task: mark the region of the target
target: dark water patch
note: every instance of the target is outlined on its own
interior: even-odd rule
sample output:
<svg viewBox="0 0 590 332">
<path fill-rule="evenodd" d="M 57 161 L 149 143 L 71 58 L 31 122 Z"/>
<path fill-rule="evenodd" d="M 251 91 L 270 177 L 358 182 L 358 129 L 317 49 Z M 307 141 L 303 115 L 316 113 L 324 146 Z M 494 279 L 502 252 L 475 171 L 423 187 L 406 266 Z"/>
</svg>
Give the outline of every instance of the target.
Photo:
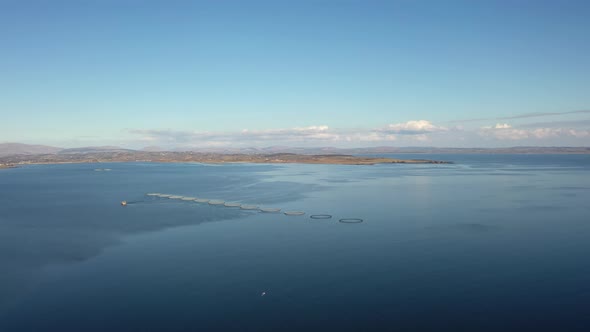
<svg viewBox="0 0 590 332">
<path fill-rule="evenodd" d="M 510 172 L 506 171 L 508 172 L 489 172 L 483 173 L 483 175 L 494 176 L 504 176 L 521 177 L 525 176 L 528 177 L 535 176 L 535 174 L 529 173 L 519 173 L 511 171 Z"/>
<path fill-rule="evenodd" d="M 425 229 L 433 231 L 456 231 L 472 233 L 481 233 L 500 230 L 500 226 L 478 223 L 450 223 L 452 224 L 437 225 L 433 225 L 425 227 Z"/>
<path fill-rule="evenodd" d="M 514 190 L 525 190 L 538 189 L 538 186 L 532 185 L 513 185 L 509 187 L 511 188 L 509 189 Z"/>
<path fill-rule="evenodd" d="M 583 191 L 590 190 L 590 187 L 582 186 L 559 186 L 555 187 L 551 187 L 550 189 L 555 190 L 568 190 L 579 191 Z"/>
<path fill-rule="evenodd" d="M 265 181 L 251 184 L 241 187 L 239 191 L 232 191 L 230 195 L 231 200 L 245 202 L 251 204 L 256 204 L 260 205 L 265 204 L 276 204 L 304 199 L 309 193 L 321 191 L 326 189 L 326 187 L 315 183 L 302 183 L 283 181 Z"/>
<path fill-rule="evenodd" d="M 282 176 L 289 177 L 305 177 L 312 176 L 316 173 L 312 172 L 294 172 L 292 173 L 286 174 L 282 174 Z"/>
<path fill-rule="evenodd" d="M 356 182 L 351 179 L 344 179 L 328 178 L 324 178 L 319 180 L 330 183 L 347 183 Z"/>
<path fill-rule="evenodd" d="M 578 197 L 578 194 L 576 193 L 562 193 L 561 196 L 566 197 Z"/>
<path fill-rule="evenodd" d="M 552 204 L 539 204 L 531 202 L 532 203 L 524 203 L 520 206 L 514 208 L 526 212 L 533 212 L 537 213 L 542 212 L 557 212 L 569 209 L 569 207 L 560 205 Z"/>
<path fill-rule="evenodd" d="M 96 173 L 80 172 L 90 167 L 86 165 L 51 165 L 47 167 L 24 167 L 10 177 L 0 177 L 0 197 L 4 203 L 0 205 L 0 270 L 20 270 L 20 273 L 5 274 L 0 281 L 0 293 L 18 295 L 19 291 L 27 289 L 34 276 L 47 265 L 78 263 L 97 256 L 107 247 L 119 244 L 124 236 L 148 232 L 157 232 L 168 228 L 235 219 L 249 215 L 247 211 L 215 208 L 188 202 L 157 198 L 136 199 L 157 186 L 161 192 L 178 192 L 188 185 L 201 189 L 237 186 L 241 183 L 253 184 L 260 180 L 260 174 L 239 172 L 239 176 L 230 177 L 226 182 L 219 182 L 220 178 L 204 176 L 187 167 L 181 172 L 172 165 L 167 168 L 145 168 L 129 165 L 121 165 L 117 172 L 109 172 L 109 180 L 95 178 Z M 232 173 L 223 168 L 215 168 L 222 173 Z M 121 201 L 128 199 L 127 206 L 121 206 Z"/>
</svg>

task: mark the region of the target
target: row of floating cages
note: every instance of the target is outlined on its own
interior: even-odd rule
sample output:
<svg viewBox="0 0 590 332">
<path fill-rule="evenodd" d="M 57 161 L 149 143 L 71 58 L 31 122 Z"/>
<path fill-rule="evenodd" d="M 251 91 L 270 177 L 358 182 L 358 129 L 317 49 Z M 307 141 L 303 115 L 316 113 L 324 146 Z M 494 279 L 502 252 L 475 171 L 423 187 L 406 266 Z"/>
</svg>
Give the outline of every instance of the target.
<svg viewBox="0 0 590 332">
<path fill-rule="evenodd" d="M 255 205 L 244 204 L 236 202 L 227 202 L 223 200 L 214 200 L 203 198 L 167 194 L 157 193 L 147 193 L 146 196 L 173 199 L 181 200 L 186 201 L 193 201 L 199 203 L 206 203 L 210 205 L 215 205 L 220 206 L 222 205 L 226 207 L 236 207 L 245 210 L 257 210 L 261 212 L 270 213 L 277 213 L 281 212 L 281 208 L 260 208 L 259 206 Z M 295 216 L 306 214 L 301 211 L 288 211 L 283 214 Z"/>
<path fill-rule="evenodd" d="M 266 208 L 255 205 L 251 205 L 234 202 L 227 202 L 223 200 L 212 200 L 203 198 L 157 193 L 146 193 L 147 196 L 181 200 L 186 201 L 193 201 L 197 203 L 205 203 L 210 205 L 230 207 L 238 207 L 244 210 L 256 210 L 265 213 L 277 213 L 281 212 L 282 208 Z M 338 221 L 342 223 L 361 223 L 365 220 L 358 218 L 343 218 Z M 310 219 L 331 219 L 333 215 L 325 214 L 310 215 Z M 301 211 L 286 211 L 282 213 L 288 216 L 300 216 L 305 215 L 305 212 Z"/>
</svg>

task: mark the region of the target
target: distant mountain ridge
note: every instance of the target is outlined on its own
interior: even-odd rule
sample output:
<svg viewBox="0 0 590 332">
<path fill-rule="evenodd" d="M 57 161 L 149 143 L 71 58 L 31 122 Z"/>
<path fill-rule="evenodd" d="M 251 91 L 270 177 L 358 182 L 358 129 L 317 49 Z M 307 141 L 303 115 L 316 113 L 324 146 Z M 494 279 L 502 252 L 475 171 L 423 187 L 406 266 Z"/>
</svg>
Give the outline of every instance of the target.
<svg viewBox="0 0 590 332">
<path fill-rule="evenodd" d="M 108 152 L 114 153 L 117 152 L 133 152 L 137 150 L 127 149 L 115 146 L 79 147 L 81 148 L 65 148 L 42 145 L 34 145 L 19 143 L 0 143 L 0 156 L 23 155 L 59 154 L 80 154 Z"/>
<path fill-rule="evenodd" d="M 57 152 L 59 154 L 77 154 L 100 153 L 106 153 L 111 152 L 109 153 L 122 152 L 132 152 L 137 151 L 132 149 L 127 149 L 115 146 L 99 146 L 97 147 L 89 147 L 73 148 L 63 149 Z"/>
<path fill-rule="evenodd" d="M 19 143 L 12 143 L 0 143 L 0 156 L 19 155 L 51 154 L 56 153 L 64 149 L 57 147 L 42 145 L 34 145 Z"/>
<path fill-rule="evenodd" d="M 33 145 L 18 143 L 0 143 L 0 156 L 23 155 L 64 154 L 122 153 L 157 152 L 184 152 L 230 154 L 263 154 L 286 153 L 305 155 L 327 155 L 346 154 L 353 155 L 368 154 L 428 154 L 445 153 L 450 154 L 483 153 L 524 154 L 560 154 L 567 153 L 590 154 L 590 147 L 527 147 L 489 148 L 448 148 L 426 147 L 397 147 L 385 146 L 358 148 L 314 147 L 300 147 L 274 146 L 258 148 L 253 147 L 247 148 L 234 148 L 230 147 L 216 148 L 178 148 L 170 149 L 154 146 L 147 147 L 140 150 L 130 149 L 114 146 L 96 146 L 73 148 L 64 148 L 42 145 Z"/>
<path fill-rule="evenodd" d="M 590 147 L 528 147 L 524 146 L 520 147 L 492 148 L 450 148 L 428 147 L 402 147 L 380 146 L 374 147 L 352 148 L 320 147 L 300 147 L 273 146 L 261 148 L 195 148 L 175 149 L 173 151 L 184 152 L 223 153 L 248 154 L 258 154 L 289 153 L 307 155 L 318 155 L 341 154 L 357 155 L 362 154 L 434 154 L 438 153 L 455 154 L 475 153 L 506 154 L 560 154 L 564 153 L 581 154 L 590 154 Z"/>
</svg>

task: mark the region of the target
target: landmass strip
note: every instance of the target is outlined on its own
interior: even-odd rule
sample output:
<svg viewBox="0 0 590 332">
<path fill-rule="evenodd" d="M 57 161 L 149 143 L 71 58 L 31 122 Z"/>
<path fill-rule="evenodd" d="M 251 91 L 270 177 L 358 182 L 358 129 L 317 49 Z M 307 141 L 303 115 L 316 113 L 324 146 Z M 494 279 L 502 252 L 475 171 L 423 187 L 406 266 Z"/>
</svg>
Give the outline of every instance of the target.
<svg viewBox="0 0 590 332">
<path fill-rule="evenodd" d="M 88 153 L 62 154 L 16 155 L 0 157 L 0 165 L 7 167 L 28 164 L 87 163 L 118 162 L 139 162 L 178 163 L 189 162 L 212 163 L 262 163 L 283 164 L 290 163 L 313 164 L 371 165 L 383 163 L 410 164 L 447 164 L 452 162 L 435 160 L 417 159 L 400 159 L 333 154 L 319 155 L 308 155 L 288 153 L 264 154 L 229 154 L 185 152 L 150 152 L 136 151 L 134 152 L 110 152 Z"/>
</svg>

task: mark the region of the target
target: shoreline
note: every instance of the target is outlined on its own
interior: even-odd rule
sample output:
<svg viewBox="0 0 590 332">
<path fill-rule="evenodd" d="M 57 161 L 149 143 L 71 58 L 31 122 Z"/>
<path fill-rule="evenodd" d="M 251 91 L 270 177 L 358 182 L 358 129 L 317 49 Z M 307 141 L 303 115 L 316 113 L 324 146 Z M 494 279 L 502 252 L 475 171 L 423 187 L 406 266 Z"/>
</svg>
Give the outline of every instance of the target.
<svg viewBox="0 0 590 332">
<path fill-rule="evenodd" d="M 255 155 L 240 155 L 175 153 L 168 153 L 161 155 L 150 155 L 142 154 L 138 156 L 134 154 L 97 154 L 44 155 L 24 156 L 14 156 L 1 158 L 6 160 L 0 168 L 12 168 L 25 165 L 65 164 L 138 162 L 153 163 L 194 163 L 217 164 L 240 163 L 263 164 L 315 164 L 338 165 L 364 165 L 387 164 L 453 164 L 449 161 L 418 159 L 401 159 L 377 157 L 367 157 L 347 155 L 309 155 L 287 154 Z"/>
<path fill-rule="evenodd" d="M 361 166 L 365 165 L 370 166 L 380 164 L 454 164 L 454 162 L 448 161 L 426 160 L 413 160 L 396 160 L 392 161 L 366 162 L 335 163 L 323 162 L 275 162 L 241 161 L 225 161 L 213 162 L 191 161 L 109 161 L 86 161 L 64 162 L 54 161 L 56 162 L 29 162 L 8 166 L 0 166 L 0 169 L 11 169 L 18 168 L 29 165 L 51 165 L 74 164 L 101 164 L 124 163 L 152 163 L 156 164 L 159 163 L 164 164 L 168 163 L 173 164 L 188 164 L 192 163 L 197 164 L 210 164 L 214 165 L 229 164 L 267 164 L 271 165 L 282 164 L 300 164 L 307 165 L 305 164 L 326 165 L 340 165 Z"/>
</svg>

